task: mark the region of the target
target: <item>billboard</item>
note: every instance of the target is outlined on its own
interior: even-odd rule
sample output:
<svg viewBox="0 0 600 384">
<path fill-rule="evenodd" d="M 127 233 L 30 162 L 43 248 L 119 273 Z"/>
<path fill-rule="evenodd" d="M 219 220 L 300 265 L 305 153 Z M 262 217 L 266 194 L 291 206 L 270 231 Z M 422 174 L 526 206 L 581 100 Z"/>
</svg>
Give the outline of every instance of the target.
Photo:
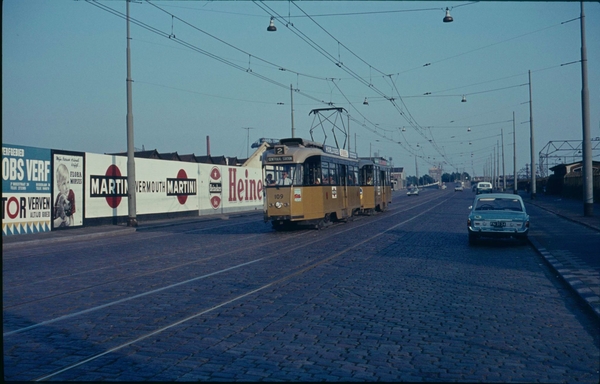
<svg viewBox="0 0 600 384">
<path fill-rule="evenodd" d="M 199 164 L 199 211 L 200 215 L 220 213 L 227 213 L 262 209 L 263 205 L 264 191 L 264 184 L 262 178 L 262 168 L 237 167 L 221 165 Z"/>
<path fill-rule="evenodd" d="M 46 149 L 6 144 L 2 144 L 2 231 L 3 235 L 25 234 L 51 231 L 52 198 L 51 193 L 51 149 Z"/>
<path fill-rule="evenodd" d="M 136 215 L 193 211 L 198 211 L 198 164 L 192 163 L 140 158 L 135 158 L 135 173 Z M 128 216 L 128 205 L 127 156 L 102 155 L 86 153 L 86 218 L 98 218 L 124 216 Z"/>
<path fill-rule="evenodd" d="M 128 200 L 127 157 L 121 156 L 35 148 L 15 145 L 3 144 L 2 166 L 3 180 L 2 202 L 3 207 L 2 220 L 3 235 L 34 233 L 85 226 L 87 219 L 123 218 L 128 216 Z M 155 159 L 135 158 L 135 177 L 136 215 L 170 214 L 179 212 L 200 215 L 223 214 L 263 209 L 264 187 L 261 168 L 206 164 Z"/>
<path fill-rule="evenodd" d="M 84 212 L 83 206 L 84 204 L 84 153 L 52 150 L 53 189 L 52 200 L 54 203 L 52 215 L 52 229 L 62 229 L 83 226 Z"/>
</svg>

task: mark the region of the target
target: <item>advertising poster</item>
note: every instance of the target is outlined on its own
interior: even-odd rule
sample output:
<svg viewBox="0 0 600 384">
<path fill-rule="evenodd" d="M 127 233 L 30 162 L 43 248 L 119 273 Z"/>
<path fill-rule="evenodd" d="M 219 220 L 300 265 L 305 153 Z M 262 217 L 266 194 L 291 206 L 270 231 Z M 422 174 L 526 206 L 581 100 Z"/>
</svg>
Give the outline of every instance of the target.
<svg viewBox="0 0 600 384">
<path fill-rule="evenodd" d="M 136 215 L 163 213 L 169 213 L 198 210 L 198 164 L 191 163 L 139 158 L 135 158 L 136 198 Z M 100 218 L 128 216 L 128 208 L 127 157 L 121 156 L 92 154 L 88 153 L 86 159 L 86 218 Z"/>
<path fill-rule="evenodd" d="M 122 156 L 106 155 L 86 153 L 86 190 L 85 194 L 86 198 L 85 217 L 90 218 L 115 217 L 128 215 L 127 197 L 127 158 Z"/>
<path fill-rule="evenodd" d="M 262 178 L 262 172 L 261 168 L 236 167 L 221 165 L 199 164 L 199 209 L 200 215 L 206 215 L 250 210 L 263 208 L 263 192 L 264 184 Z"/>
<path fill-rule="evenodd" d="M 51 230 L 51 213 L 52 209 L 51 190 L 51 149 L 46 149 L 6 144 L 2 144 L 2 231 L 3 235 L 27 234 L 31 233 L 46 232 Z"/>
<path fill-rule="evenodd" d="M 84 153 L 52 150 L 52 157 L 53 180 L 52 187 L 53 207 L 52 216 L 52 229 L 62 229 L 82 226 L 84 215 Z"/>
</svg>

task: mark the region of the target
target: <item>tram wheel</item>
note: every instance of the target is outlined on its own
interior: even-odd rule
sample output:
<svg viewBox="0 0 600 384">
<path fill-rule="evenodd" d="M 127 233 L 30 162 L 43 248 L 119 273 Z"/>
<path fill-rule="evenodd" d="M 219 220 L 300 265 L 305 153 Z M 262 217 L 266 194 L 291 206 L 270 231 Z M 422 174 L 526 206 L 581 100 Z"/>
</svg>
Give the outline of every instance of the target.
<svg viewBox="0 0 600 384">
<path fill-rule="evenodd" d="M 316 227 L 318 229 L 322 229 L 331 225 L 331 216 L 330 214 L 326 214 L 323 219 L 320 220 Z"/>
<path fill-rule="evenodd" d="M 286 223 L 283 222 L 273 221 L 272 224 L 273 229 L 277 231 L 280 231 L 285 229 L 286 227 Z"/>
</svg>

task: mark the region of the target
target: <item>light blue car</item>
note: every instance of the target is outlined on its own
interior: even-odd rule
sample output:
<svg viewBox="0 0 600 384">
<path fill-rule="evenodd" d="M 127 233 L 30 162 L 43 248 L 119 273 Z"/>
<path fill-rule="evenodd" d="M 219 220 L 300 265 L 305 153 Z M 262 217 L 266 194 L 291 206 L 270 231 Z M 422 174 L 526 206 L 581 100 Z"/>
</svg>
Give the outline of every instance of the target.
<svg viewBox="0 0 600 384">
<path fill-rule="evenodd" d="M 529 228 L 529 216 L 526 212 L 525 206 L 520 196 L 512 194 L 496 193 L 477 195 L 472 205 L 469 209 L 471 210 L 468 219 L 468 233 L 469 243 L 472 244 L 482 237 L 499 238 L 515 238 L 526 244 Z"/>
</svg>

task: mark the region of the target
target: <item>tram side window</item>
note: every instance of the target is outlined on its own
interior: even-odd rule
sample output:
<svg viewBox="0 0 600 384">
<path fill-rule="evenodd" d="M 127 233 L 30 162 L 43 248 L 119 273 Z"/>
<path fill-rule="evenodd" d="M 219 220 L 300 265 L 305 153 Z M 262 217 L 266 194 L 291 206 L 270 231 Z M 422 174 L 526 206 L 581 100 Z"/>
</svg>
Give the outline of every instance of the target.
<svg viewBox="0 0 600 384">
<path fill-rule="evenodd" d="M 330 185 L 337 185 L 338 183 L 338 178 L 337 165 L 335 164 L 331 164 L 330 162 L 329 177 L 329 181 Z"/>
<path fill-rule="evenodd" d="M 367 165 L 362 168 L 361 176 L 362 178 L 362 184 L 365 185 L 374 185 L 373 174 L 373 166 L 371 165 Z"/>
<path fill-rule="evenodd" d="M 389 184 L 389 173 L 387 170 L 383 170 L 380 172 L 381 176 L 381 185 L 384 186 L 388 186 Z"/>
<path fill-rule="evenodd" d="M 329 170 L 329 163 L 325 162 L 323 162 L 322 165 L 322 184 L 326 184 L 326 185 L 330 184 L 329 181 L 329 175 L 330 177 Z"/>
<path fill-rule="evenodd" d="M 347 170 L 348 166 L 344 164 L 338 164 L 338 172 L 339 184 L 343 186 L 344 185 L 349 185 L 350 181 L 348 175 L 349 175 Z"/>
<path fill-rule="evenodd" d="M 275 178 L 276 173 L 273 166 L 266 166 L 265 168 L 264 166 L 265 182 L 265 186 L 274 185 L 275 185 L 276 180 L 276 176 Z"/>
<path fill-rule="evenodd" d="M 353 166 L 352 169 L 354 181 L 355 185 L 358 185 L 359 175 L 358 168 L 357 166 Z"/>
<path fill-rule="evenodd" d="M 317 185 L 321 184 L 321 165 L 317 158 L 316 160 L 307 161 L 305 164 L 304 173 L 304 185 Z"/>
<path fill-rule="evenodd" d="M 351 166 L 346 165 L 342 163 L 339 167 L 340 171 L 340 181 L 341 185 L 352 185 Z"/>
</svg>

